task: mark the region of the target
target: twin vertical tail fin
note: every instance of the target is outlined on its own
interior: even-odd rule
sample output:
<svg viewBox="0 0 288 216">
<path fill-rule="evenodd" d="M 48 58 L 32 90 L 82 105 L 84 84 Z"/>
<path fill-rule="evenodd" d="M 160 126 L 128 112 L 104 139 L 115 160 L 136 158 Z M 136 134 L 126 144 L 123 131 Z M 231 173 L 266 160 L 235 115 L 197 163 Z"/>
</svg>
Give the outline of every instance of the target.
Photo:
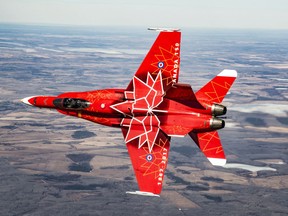
<svg viewBox="0 0 288 216">
<path fill-rule="evenodd" d="M 224 70 L 216 76 L 204 86 L 195 94 L 197 99 L 204 107 L 211 106 L 214 104 L 220 104 L 223 100 L 235 80 L 237 76 L 237 72 L 234 70 Z M 226 157 L 223 149 L 221 143 L 220 138 L 218 133 L 215 129 L 214 131 L 207 132 L 191 131 L 189 134 L 190 136 L 195 142 L 199 148 L 211 163 L 212 165 L 219 166 L 224 166 L 226 163 Z"/>
<path fill-rule="evenodd" d="M 237 72 L 234 70 L 226 70 L 228 69 L 224 70 L 215 77 L 204 86 L 196 93 L 196 97 L 199 102 L 205 103 L 211 105 L 215 103 L 221 103 L 235 80 L 237 76 Z"/>
<path fill-rule="evenodd" d="M 226 157 L 223 148 L 221 144 L 220 138 L 217 131 L 205 132 L 193 132 L 193 131 L 188 134 L 192 138 L 199 148 L 211 163 L 212 165 L 219 166 L 224 166 L 226 163 Z"/>
</svg>

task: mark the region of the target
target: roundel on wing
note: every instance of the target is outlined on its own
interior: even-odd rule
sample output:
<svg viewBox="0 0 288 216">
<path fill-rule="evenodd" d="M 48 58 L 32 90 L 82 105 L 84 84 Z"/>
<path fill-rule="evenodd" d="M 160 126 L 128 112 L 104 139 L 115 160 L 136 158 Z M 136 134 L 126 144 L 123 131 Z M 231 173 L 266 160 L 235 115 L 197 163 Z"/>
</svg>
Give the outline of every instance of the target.
<svg viewBox="0 0 288 216">
<path fill-rule="evenodd" d="M 146 156 L 146 160 L 149 162 L 151 162 L 153 159 L 153 155 L 151 154 L 147 154 Z"/>
<path fill-rule="evenodd" d="M 164 62 L 160 61 L 159 63 L 158 61 L 158 68 L 162 69 L 163 67 L 164 69 Z"/>
</svg>

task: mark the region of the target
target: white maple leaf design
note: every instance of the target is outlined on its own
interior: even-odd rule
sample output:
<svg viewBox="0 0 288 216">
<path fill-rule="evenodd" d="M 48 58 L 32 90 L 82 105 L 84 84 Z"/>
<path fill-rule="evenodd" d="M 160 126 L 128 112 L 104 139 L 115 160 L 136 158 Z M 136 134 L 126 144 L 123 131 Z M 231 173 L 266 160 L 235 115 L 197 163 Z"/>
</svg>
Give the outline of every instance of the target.
<svg viewBox="0 0 288 216">
<path fill-rule="evenodd" d="M 153 109 L 160 105 L 162 102 L 164 93 L 162 79 L 162 75 L 161 70 L 154 80 L 150 73 L 147 74 L 146 84 L 136 76 L 133 77 L 133 85 L 134 91 L 125 91 L 125 97 L 126 101 L 116 104 L 111 106 L 111 108 L 129 117 L 122 119 L 121 126 L 125 127 L 129 127 L 128 132 L 125 138 L 125 142 L 127 143 L 138 138 L 139 142 L 138 144 L 138 148 L 141 148 L 146 142 L 150 153 L 152 151 L 154 144 L 159 132 L 160 121 L 157 116 L 153 113 Z"/>
</svg>

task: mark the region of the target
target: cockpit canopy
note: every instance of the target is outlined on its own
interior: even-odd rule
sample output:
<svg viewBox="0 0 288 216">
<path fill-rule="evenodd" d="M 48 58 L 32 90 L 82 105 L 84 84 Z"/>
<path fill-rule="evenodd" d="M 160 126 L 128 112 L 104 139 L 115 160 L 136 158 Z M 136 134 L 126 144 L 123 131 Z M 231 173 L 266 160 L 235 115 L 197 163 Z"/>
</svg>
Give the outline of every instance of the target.
<svg viewBox="0 0 288 216">
<path fill-rule="evenodd" d="M 74 98 L 58 98 L 53 101 L 53 103 L 54 105 L 59 108 L 70 109 L 75 109 L 79 110 L 84 109 L 89 107 L 91 103 L 88 101 L 82 99 Z"/>
</svg>

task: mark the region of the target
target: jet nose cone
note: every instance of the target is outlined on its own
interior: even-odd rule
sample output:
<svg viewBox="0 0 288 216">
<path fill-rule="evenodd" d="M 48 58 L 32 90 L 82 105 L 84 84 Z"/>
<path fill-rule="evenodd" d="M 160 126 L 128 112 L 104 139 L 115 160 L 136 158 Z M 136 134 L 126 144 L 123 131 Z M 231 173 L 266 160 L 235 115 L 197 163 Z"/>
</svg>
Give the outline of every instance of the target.
<svg viewBox="0 0 288 216">
<path fill-rule="evenodd" d="M 22 102 L 28 105 L 33 106 L 32 102 L 31 104 L 31 99 L 35 97 L 33 95 L 32 97 L 28 97 L 21 99 L 21 103 Z"/>
</svg>

